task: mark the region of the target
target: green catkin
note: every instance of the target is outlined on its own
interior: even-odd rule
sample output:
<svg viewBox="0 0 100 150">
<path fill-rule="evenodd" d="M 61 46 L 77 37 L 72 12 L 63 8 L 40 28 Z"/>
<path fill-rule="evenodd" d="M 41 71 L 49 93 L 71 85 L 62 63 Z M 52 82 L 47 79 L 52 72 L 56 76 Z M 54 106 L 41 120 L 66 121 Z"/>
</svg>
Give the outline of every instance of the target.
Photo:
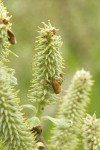
<svg viewBox="0 0 100 150">
<path fill-rule="evenodd" d="M 95 114 L 92 116 L 91 117 L 88 113 L 85 119 L 84 118 L 84 123 L 82 127 L 82 132 L 83 132 L 82 134 L 83 136 L 84 150 L 100 150 L 100 119 L 96 119 L 96 115 Z"/>
<path fill-rule="evenodd" d="M 1 0 L 0 1 L 0 61 L 2 61 L 2 63 L 6 61 L 7 62 L 8 61 L 7 56 L 8 58 L 9 53 L 11 53 L 11 51 L 9 49 L 10 44 L 8 40 L 7 30 L 11 28 L 11 23 L 9 22 L 10 18 L 8 15 L 8 13 L 5 7 L 4 7 L 2 2 L 1 1 Z M 8 20 L 8 24 L 5 25 L 2 21 L 4 20 L 2 19 L 4 19 Z"/>
<path fill-rule="evenodd" d="M 44 27 L 45 28 L 40 28 L 39 35 L 37 38 L 35 50 L 37 51 L 33 59 L 33 63 L 32 67 L 33 71 L 33 79 L 31 83 L 31 89 L 28 94 L 29 100 L 35 104 L 37 104 L 36 106 L 38 110 L 38 113 L 43 109 L 45 105 L 52 103 L 53 103 L 58 99 L 57 95 L 54 90 L 52 84 L 52 80 L 55 79 L 56 79 L 57 82 L 59 82 L 59 86 L 61 84 L 63 79 L 61 77 L 63 65 L 63 58 L 62 58 L 60 49 L 59 49 L 62 44 L 61 39 L 61 37 L 56 35 L 56 31 L 58 31 L 53 27 L 52 26 L 48 20 L 48 24 L 43 23 Z"/>
<path fill-rule="evenodd" d="M 11 82 L 8 82 L 13 80 L 9 80 L 8 75 L 6 72 L 5 68 L 0 65 L 0 136 L 2 140 L 2 142 L 4 142 L 5 149 L 10 150 L 29 150 L 27 149 L 34 150 L 33 145 L 35 145 L 34 140 L 34 138 L 29 131 L 29 130 L 26 124 L 24 119 L 23 118 L 23 113 L 21 113 L 21 107 L 19 105 L 19 99 L 17 97 L 17 93 L 14 89 L 13 85 L 8 84 Z"/>
<path fill-rule="evenodd" d="M 8 39 L 8 35 L 7 33 L 8 29 L 11 29 L 11 25 L 10 20 L 11 17 L 8 16 L 8 13 L 1 0 L 0 1 L 0 66 L 4 67 L 6 70 L 6 74 L 7 72 L 10 83 L 17 84 L 17 80 L 14 76 L 15 71 L 14 70 L 14 69 L 9 68 L 5 65 L 6 64 L 4 63 L 9 61 L 8 57 L 10 53 L 12 53 L 9 49 L 10 43 Z M 8 20 L 8 23 L 4 24 L 3 22 L 4 18 L 7 22 Z M 14 52 L 13 54 L 15 55 Z"/>
<path fill-rule="evenodd" d="M 5 62 L 9 61 L 7 57 L 11 51 L 9 49 L 10 44 L 8 40 L 8 37 L 7 30 L 11 28 L 10 27 L 11 23 L 8 22 L 7 24 L 2 23 L 3 18 L 4 19 L 8 19 L 9 21 L 9 17 L 6 15 L 8 14 L 5 7 L 4 7 L 2 2 L 0 0 L 0 138 L 4 147 L 5 150 L 37 150 L 33 147 L 35 146 L 34 137 L 29 130 L 30 130 L 26 123 L 25 124 L 25 119 L 23 119 L 23 116 L 22 109 L 19 105 L 19 99 L 17 96 L 17 92 L 16 92 L 14 87 L 17 83 L 17 79 L 14 76 L 14 70 L 9 68 L 5 65 Z"/>
<path fill-rule="evenodd" d="M 63 101 L 59 108 L 58 113 L 58 118 L 64 118 L 68 119 L 72 121 L 72 125 L 70 127 L 66 128 L 62 128 L 58 126 L 55 126 L 52 132 L 52 136 L 53 135 L 51 139 L 51 147 L 52 147 L 57 150 L 74 150 L 77 146 L 79 142 L 78 137 L 81 131 L 82 119 L 84 117 L 86 110 L 88 104 L 90 100 L 89 98 L 89 94 L 91 89 L 92 84 L 93 84 L 91 80 L 91 76 L 88 71 L 87 73 L 85 70 L 80 70 L 82 71 L 77 71 L 71 82 L 71 85 L 70 85 L 66 95 L 63 99 Z"/>
</svg>

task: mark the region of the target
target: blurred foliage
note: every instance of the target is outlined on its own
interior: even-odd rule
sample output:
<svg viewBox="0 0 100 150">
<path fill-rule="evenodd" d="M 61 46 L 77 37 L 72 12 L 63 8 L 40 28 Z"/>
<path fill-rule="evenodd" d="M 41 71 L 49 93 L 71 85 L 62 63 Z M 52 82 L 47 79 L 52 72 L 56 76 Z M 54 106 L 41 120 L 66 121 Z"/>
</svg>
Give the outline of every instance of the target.
<svg viewBox="0 0 100 150">
<path fill-rule="evenodd" d="M 16 58 L 13 56 L 11 56 L 11 62 L 9 65 L 16 70 L 16 75 L 18 79 L 18 89 L 20 89 L 20 95 L 22 103 L 26 103 L 26 98 L 27 92 L 30 82 L 32 75 L 31 65 L 32 61 L 32 56 L 34 53 L 35 37 L 38 35 L 37 30 L 37 26 L 41 26 L 41 22 L 47 22 L 47 20 L 51 20 L 52 25 L 59 29 L 59 33 L 62 37 L 63 41 L 63 45 L 62 50 L 66 68 L 65 71 L 65 81 L 63 87 L 65 89 L 67 88 L 70 80 L 77 69 L 83 68 L 90 71 L 95 81 L 93 90 L 92 95 L 92 100 L 89 109 L 89 113 L 92 114 L 96 111 L 97 117 L 100 117 L 100 99 L 99 101 L 100 91 L 99 93 L 100 85 L 100 1 L 98 0 L 61 0 L 41 0 L 43 1 L 37 0 L 24 0 L 26 1 L 19 0 L 13 1 L 15 0 L 4 0 L 4 3 L 10 13 L 13 16 L 11 20 L 13 24 L 12 28 L 15 34 L 17 39 L 17 43 L 15 46 L 11 46 L 11 50 L 18 54 L 20 58 Z M 50 127 L 45 127 L 46 129 L 44 134 L 49 137 Z M 48 125 L 51 126 L 51 124 Z M 79 149 L 82 150 L 82 148 Z"/>
</svg>

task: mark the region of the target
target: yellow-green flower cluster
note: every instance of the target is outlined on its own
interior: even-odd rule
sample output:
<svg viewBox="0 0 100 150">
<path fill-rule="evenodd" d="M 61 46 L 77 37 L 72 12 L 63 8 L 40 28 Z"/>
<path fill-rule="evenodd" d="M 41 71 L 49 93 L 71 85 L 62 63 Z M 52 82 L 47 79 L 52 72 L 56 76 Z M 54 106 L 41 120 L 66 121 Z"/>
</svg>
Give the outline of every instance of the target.
<svg viewBox="0 0 100 150">
<path fill-rule="evenodd" d="M 97 119 L 95 114 L 92 116 L 91 117 L 88 113 L 85 119 L 84 118 L 84 123 L 82 129 L 83 135 L 82 133 L 83 137 L 84 149 L 87 150 L 100 150 L 100 119 Z"/>
<path fill-rule="evenodd" d="M 5 7 L 4 7 L 2 2 L 0 0 L 0 62 L 2 59 L 2 63 L 3 61 L 7 61 L 7 56 L 8 56 L 10 52 L 9 48 L 8 50 L 10 44 L 8 40 L 8 34 L 7 33 L 8 29 L 12 28 L 11 27 L 11 23 L 9 22 L 10 18 L 8 15 L 8 13 Z"/>
<path fill-rule="evenodd" d="M 92 83 L 91 79 L 91 75 L 87 71 L 83 70 L 79 71 L 77 71 L 71 82 L 71 85 L 70 85 L 66 95 L 64 98 L 62 103 L 59 108 L 58 113 L 58 118 L 64 118 L 69 119 L 72 123 L 72 125 L 70 127 L 66 128 L 60 128 L 59 126 L 55 126 L 55 127 L 53 130 L 53 135 L 51 139 L 51 145 L 52 145 L 54 149 L 61 150 L 74 150 L 77 146 L 79 141 L 78 136 L 79 135 L 81 131 L 82 119 L 84 117 L 86 110 L 88 104 L 90 100 L 89 98 L 89 94 L 91 89 Z"/>
<path fill-rule="evenodd" d="M 56 101 L 57 97 L 57 94 L 60 93 L 60 87 L 63 79 L 62 78 L 63 59 L 61 55 L 61 52 L 59 48 L 62 44 L 61 39 L 61 37 L 56 35 L 57 30 L 48 22 L 48 24 L 43 23 L 44 27 L 42 28 L 40 28 L 39 35 L 37 38 L 35 50 L 37 51 L 33 59 L 33 67 L 32 65 L 33 71 L 33 79 L 31 83 L 31 89 L 29 92 L 28 96 L 30 100 L 34 103 L 37 103 L 38 106 L 36 107 L 40 107 L 37 109 L 43 109 L 46 104 L 49 104 Z M 54 84 L 58 85 L 56 86 L 56 88 Z M 54 83 L 55 82 L 57 83 Z"/>
<path fill-rule="evenodd" d="M 14 70 L 10 68 L 9 68 L 5 65 L 5 61 L 7 61 L 7 57 L 9 54 L 10 50 L 8 49 L 10 44 L 9 45 L 8 35 L 8 31 L 10 27 L 9 18 L 8 16 L 7 18 L 7 12 L 5 7 L 4 7 L 2 2 L 0 0 L 0 141 L 2 141 L 2 145 L 3 145 L 5 150 L 37 150 L 34 148 L 35 142 L 34 138 L 31 134 L 27 125 L 26 124 L 24 119 L 23 118 L 22 108 L 19 105 L 19 100 L 17 97 L 17 92 L 16 92 L 14 87 L 17 83 L 17 79 L 14 76 Z"/>
<path fill-rule="evenodd" d="M 17 93 L 14 89 L 13 85 L 10 85 L 10 80 L 8 74 L 6 72 L 5 68 L 0 65 L 0 135 L 5 147 L 5 149 L 10 150 L 29 150 L 27 149 L 33 150 L 34 141 L 34 137 L 32 137 L 23 119 L 23 114 L 21 113 L 21 109 L 18 103 L 19 103 L 19 99 L 17 97 Z"/>
</svg>

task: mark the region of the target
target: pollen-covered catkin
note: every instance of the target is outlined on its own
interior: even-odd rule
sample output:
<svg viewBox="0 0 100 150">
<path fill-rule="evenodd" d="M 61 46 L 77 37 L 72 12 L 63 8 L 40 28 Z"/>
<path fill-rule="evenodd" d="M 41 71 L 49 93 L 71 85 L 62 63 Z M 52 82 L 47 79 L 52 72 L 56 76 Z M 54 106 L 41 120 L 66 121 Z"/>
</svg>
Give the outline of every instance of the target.
<svg viewBox="0 0 100 150">
<path fill-rule="evenodd" d="M 8 23 L 9 17 L 6 15 L 8 14 L 5 7 L 4 7 L 2 2 L 0 0 L 0 142 L 1 140 L 3 147 L 4 145 L 4 150 L 36 150 L 35 147 L 35 141 L 34 137 L 29 130 L 30 130 L 28 126 L 23 118 L 22 107 L 20 107 L 19 102 L 19 98 L 17 97 L 17 93 L 18 93 L 15 89 L 15 85 L 17 84 L 17 80 L 14 76 L 14 70 L 6 66 L 5 63 L 6 62 L 8 61 L 8 56 L 11 52 L 9 49 L 10 44 L 8 38 L 8 34 L 7 32 L 10 27 L 11 27 L 11 23 L 9 21 Z"/>
<path fill-rule="evenodd" d="M 33 59 L 33 63 L 32 67 L 33 71 L 33 78 L 31 84 L 31 88 L 29 91 L 28 96 L 29 100 L 35 104 L 36 104 L 38 110 L 39 110 L 43 109 L 45 105 L 53 103 L 58 99 L 57 94 L 59 94 L 61 90 L 61 86 L 63 79 L 61 76 L 63 67 L 63 59 L 61 55 L 60 46 L 62 45 L 61 38 L 60 36 L 56 35 L 56 31 L 57 31 L 51 24 L 49 20 L 48 23 L 48 24 L 43 23 L 44 27 L 42 28 L 40 28 L 39 35 L 37 38 L 35 50 L 37 51 Z M 55 80 L 57 84 L 55 85 L 53 81 Z M 59 87 L 55 86 L 58 85 Z"/>
<path fill-rule="evenodd" d="M 29 131 L 28 127 L 25 122 L 23 118 L 23 113 L 21 112 L 21 108 L 19 105 L 19 100 L 17 97 L 17 92 L 15 91 L 13 86 L 9 79 L 8 73 L 6 72 L 7 70 L 1 66 L 1 63 L 0 65 L 0 132 L 1 138 L 4 144 L 5 148 L 5 149 L 10 150 L 26 150 L 31 149 L 29 150 L 34 150 L 35 141 L 34 138 Z"/>
</svg>

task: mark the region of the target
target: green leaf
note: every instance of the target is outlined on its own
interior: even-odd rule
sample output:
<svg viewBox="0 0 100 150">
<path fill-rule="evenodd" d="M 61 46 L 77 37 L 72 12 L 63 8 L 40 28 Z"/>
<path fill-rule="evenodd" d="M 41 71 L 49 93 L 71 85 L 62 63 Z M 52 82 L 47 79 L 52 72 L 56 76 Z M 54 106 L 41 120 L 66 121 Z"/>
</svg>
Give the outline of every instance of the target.
<svg viewBox="0 0 100 150">
<path fill-rule="evenodd" d="M 39 118 L 37 117 L 33 117 L 27 120 L 27 121 L 31 129 L 32 128 L 38 126 L 41 124 Z"/>
<path fill-rule="evenodd" d="M 33 111 L 34 113 L 35 115 L 37 111 L 35 107 L 36 106 L 34 106 L 30 104 L 24 104 L 26 105 L 22 105 L 23 109 L 29 109 Z"/>
<path fill-rule="evenodd" d="M 48 119 L 49 120 L 57 126 L 61 127 L 62 128 L 67 128 L 71 126 L 72 125 L 72 121 L 65 118 L 61 118 L 57 119 L 49 116 L 43 116 L 42 118 L 43 120 Z"/>
</svg>

